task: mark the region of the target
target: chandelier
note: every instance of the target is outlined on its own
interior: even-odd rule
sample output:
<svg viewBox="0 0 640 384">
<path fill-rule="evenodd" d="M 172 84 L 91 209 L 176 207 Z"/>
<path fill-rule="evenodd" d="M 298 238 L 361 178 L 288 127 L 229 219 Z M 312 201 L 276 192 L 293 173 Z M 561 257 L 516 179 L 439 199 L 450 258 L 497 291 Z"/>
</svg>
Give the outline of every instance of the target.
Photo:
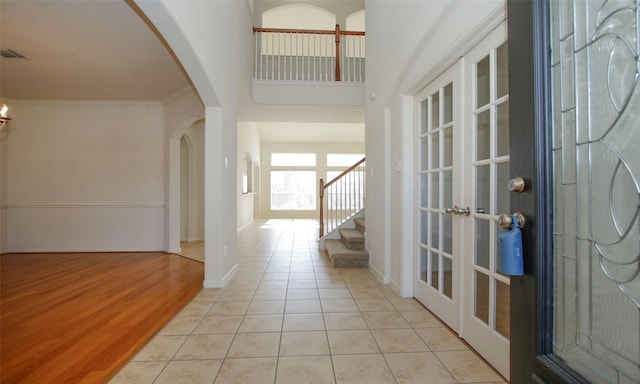
<svg viewBox="0 0 640 384">
<path fill-rule="evenodd" d="M 5 103 L 0 110 L 0 132 L 4 129 L 6 124 L 11 122 L 11 118 L 7 116 L 8 112 L 8 108 Z"/>
</svg>

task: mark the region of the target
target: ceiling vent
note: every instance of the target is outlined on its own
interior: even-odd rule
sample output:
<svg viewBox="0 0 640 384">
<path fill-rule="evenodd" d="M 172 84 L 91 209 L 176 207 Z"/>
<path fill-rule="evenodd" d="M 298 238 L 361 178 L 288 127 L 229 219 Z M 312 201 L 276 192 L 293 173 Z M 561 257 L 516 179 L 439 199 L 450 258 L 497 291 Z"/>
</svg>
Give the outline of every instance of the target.
<svg viewBox="0 0 640 384">
<path fill-rule="evenodd" d="M 6 48 L 2 48 L 1 50 L 0 48 L 0 56 L 4 57 L 5 58 L 25 58 L 25 56 L 11 49 Z"/>
</svg>

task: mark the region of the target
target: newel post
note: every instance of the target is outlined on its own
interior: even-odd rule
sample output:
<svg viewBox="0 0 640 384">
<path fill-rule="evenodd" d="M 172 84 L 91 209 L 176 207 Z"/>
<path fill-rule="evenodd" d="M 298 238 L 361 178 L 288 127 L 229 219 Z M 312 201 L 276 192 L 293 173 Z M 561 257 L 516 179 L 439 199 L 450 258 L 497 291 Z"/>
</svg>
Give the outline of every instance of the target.
<svg viewBox="0 0 640 384">
<path fill-rule="evenodd" d="M 323 213 L 324 209 L 323 209 L 324 187 L 324 179 L 321 178 L 320 181 L 319 186 L 320 184 L 319 191 L 319 207 L 320 211 L 319 216 L 319 237 L 323 237 L 324 235 L 324 224 Z"/>
<path fill-rule="evenodd" d="M 336 24 L 335 32 L 336 54 L 335 53 L 336 58 L 335 73 L 335 81 L 341 81 L 340 76 L 341 78 L 340 71 L 340 28 L 339 24 Z"/>
</svg>

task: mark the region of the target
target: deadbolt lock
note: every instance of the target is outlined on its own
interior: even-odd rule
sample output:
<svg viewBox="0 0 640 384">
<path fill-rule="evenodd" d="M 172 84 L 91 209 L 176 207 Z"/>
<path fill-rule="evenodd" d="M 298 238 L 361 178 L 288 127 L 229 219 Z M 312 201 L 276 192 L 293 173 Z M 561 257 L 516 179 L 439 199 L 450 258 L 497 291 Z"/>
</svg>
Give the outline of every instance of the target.
<svg viewBox="0 0 640 384">
<path fill-rule="evenodd" d="M 509 191 L 515 192 L 519 193 L 524 191 L 526 186 L 524 179 L 521 177 L 518 177 L 511 179 L 508 184 L 508 187 Z"/>
</svg>

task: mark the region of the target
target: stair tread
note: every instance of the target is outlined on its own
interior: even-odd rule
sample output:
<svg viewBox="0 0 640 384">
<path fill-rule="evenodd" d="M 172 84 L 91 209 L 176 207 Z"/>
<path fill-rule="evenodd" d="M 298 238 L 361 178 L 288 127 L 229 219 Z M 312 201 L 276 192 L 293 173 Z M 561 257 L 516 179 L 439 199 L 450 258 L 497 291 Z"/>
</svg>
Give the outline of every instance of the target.
<svg viewBox="0 0 640 384">
<path fill-rule="evenodd" d="M 353 250 L 348 248 L 341 240 L 333 239 L 325 239 L 325 245 L 327 252 L 332 259 L 335 257 L 343 257 L 364 258 L 368 258 L 368 253 L 364 250 Z"/>
<path fill-rule="evenodd" d="M 339 230 L 339 231 L 344 240 L 350 242 L 364 242 L 365 238 L 364 234 L 358 230 L 356 229 L 347 228 L 343 228 Z"/>
<path fill-rule="evenodd" d="M 335 239 L 326 239 L 325 244 L 326 250 L 329 255 L 333 267 L 339 268 L 343 267 L 352 268 L 368 268 L 369 260 L 369 256 L 367 252 L 363 250 L 356 250 L 348 249 L 343 241 Z"/>
<path fill-rule="evenodd" d="M 365 227 L 365 218 L 358 218 L 354 219 L 354 221 L 356 224 L 362 225 L 360 226 Z"/>
</svg>

